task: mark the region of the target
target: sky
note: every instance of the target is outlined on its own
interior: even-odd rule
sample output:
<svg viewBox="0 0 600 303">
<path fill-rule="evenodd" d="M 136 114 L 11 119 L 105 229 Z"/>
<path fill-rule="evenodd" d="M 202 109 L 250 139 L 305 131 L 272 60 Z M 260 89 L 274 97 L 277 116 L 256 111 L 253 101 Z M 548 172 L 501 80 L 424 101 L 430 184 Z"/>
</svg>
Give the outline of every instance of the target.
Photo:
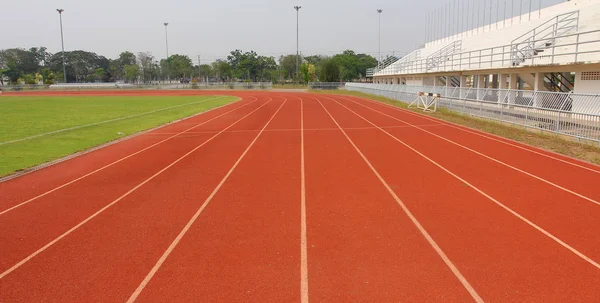
<svg viewBox="0 0 600 303">
<path fill-rule="evenodd" d="M 202 63 L 208 63 L 220 58 L 225 58 L 230 51 L 237 49 L 245 51 L 253 50 L 262 55 L 278 57 L 283 54 L 296 53 L 296 12 L 292 6 L 300 5 L 299 36 L 300 51 L 305 55 L 332 55 L 347 49 L 376 56 L 378 52 L 378 16 L 376 9 L 381 8 L 381 55 L 391 54 L 399 55 L 413 50 L 425 40 L 425 16 L 432 10 L 450 2 L 489 1 L 489 0 L 254 0 L 250 1 L 234 0 L 161 0 L 0 0 L 0 18 L 4 27 L 0 32 L 0 48 L 44 46 L 52 53 L 60 51 L 60 26 L 57 8 L 64 8 L 63 19 L 65 50 L 82 50 L 91 51 L 110 58 L 117 58 L 120 52 L 128 50 L 134 53 L 148 51 L 158 58 L 166 57 L 164 21 L 168 23 L 169 54 L 186 54 L 196 63 L 200 54 Z M 530 1 L 535 9 L 539 4 L 539 0 L 491 0 L 497 3 L 521 1 L 526 10 Z M 542 0 L 542 6 L 548 6 L 565 0 Z"/>
</svg>

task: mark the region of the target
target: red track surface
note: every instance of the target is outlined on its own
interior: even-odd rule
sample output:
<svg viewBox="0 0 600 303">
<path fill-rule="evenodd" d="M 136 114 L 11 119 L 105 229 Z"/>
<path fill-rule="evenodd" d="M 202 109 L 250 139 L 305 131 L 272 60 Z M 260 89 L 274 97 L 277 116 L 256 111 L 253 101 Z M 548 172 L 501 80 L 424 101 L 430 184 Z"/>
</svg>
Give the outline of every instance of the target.
<svg viewBox="0 0 600 303">
<path fill-rule="evenodd" d="M 0 302 L 103 302 L 144 301 L 166 302 L 463 302 L 600 302 L 600 167 L 372 101 L 353 97 L 276 93 L 238 93 L 240 101 L 0 184 Z M 78 94 L 114 95 L 118 92 L 78 92 Z M 127 94 L 165 94 L 157 91 L 140 91 Z M 174 91 L 169 94 L 188 94 L 192 92 Z"/>
</svg>

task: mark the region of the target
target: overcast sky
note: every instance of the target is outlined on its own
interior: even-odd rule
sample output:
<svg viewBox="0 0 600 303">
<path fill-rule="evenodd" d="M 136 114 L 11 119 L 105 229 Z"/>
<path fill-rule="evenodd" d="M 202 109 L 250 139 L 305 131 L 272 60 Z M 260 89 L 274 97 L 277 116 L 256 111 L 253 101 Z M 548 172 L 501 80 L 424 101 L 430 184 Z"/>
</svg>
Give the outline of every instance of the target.
<svg viewBox="0 0 600 303">
<path fill-rule="evenodd" d="M 481 0 L 255 0 L 251 1 L 235 0 L 162 0 L 1 0 L 0 16 L 3 26 L 0 36 L 0 48 L 46 46 L 51 53 L 60 51 L 60 32 L 57 8 L 65 9 L 63 16 L 66 51 L 80 49 L 94 52 L 114 59 L 121 51 L 128 50 L 134 52 L 149 51 L 159 58 L 165 57 L 165 35 L 163 23 L 168 21 L 169 53 L 188 54 L 195 62 L 200 54 L 204 63 L 225 57 L 233 49 L 254 50 L 263 55 L 276 56 L 296 51 L 296 15 L 293 5 L 300 5 L 300 49 L 303 54 L 332 54 L 347 49 L 377 55 L 377 7 L 384 10 L 381 21 L 382 53 L 404 53 L 423 43 L 425 31 L 423 26 L 426 13 L 451 1 L 485 1 Z M 530 1 L 535 10 L 540 0 L 493 0 L 495 5 L 496 1 L 523 1 L 525 11 Z M 542 5 L 547 6 L 563 0 L 542 0 Z"/>
</svg>

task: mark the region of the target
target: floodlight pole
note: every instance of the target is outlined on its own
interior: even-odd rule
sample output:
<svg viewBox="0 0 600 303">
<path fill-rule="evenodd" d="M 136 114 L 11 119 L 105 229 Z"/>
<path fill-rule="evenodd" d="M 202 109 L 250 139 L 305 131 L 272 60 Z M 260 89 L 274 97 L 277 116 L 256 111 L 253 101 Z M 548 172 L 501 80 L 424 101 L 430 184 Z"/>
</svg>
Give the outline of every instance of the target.
<svg viewBox="0 0 600 303">
<path fill-rule="evenodd" d="M 382 59 L 381 56 L 381 13 L 384 11 L 381 9 L 377 9 L 378 17 L 378 54 L 379 58 L 378 65 L 378 69 L 380 68 L 381 60 Z"/>
<path fill-rule="evenodd" d="M 294 6 L 294 8 L 297 12 L 297 43 L 296 62 L 296 81 L 299 82 L 299 11 L 301 8 L 301 6 Z"/>
<path fill-rule="evenodd" d="M 63 33 L 62 14 L 64 11 L 64 9 L 57 9 L 57 11 L 59 14 L 60 23 L 61 35 L 62 56 L 63 69 L 63 73 L 64 83 L 67 83 L 66 66 L 65 59 L 64 40 Z"/>
<path fill-rule="evenodd" d="M 165 34 L 166 52 L 166 59 L 165 63 L 167 67 L 168 65 L 169 52 L 168 49 L 168 27 L 169 23 L 167 22 L 164 23 L 165 30 Z M 168 70 L 167 69 L 167 75 L 168 81 L 170 84 L 170 74 Z"/>
</svg>

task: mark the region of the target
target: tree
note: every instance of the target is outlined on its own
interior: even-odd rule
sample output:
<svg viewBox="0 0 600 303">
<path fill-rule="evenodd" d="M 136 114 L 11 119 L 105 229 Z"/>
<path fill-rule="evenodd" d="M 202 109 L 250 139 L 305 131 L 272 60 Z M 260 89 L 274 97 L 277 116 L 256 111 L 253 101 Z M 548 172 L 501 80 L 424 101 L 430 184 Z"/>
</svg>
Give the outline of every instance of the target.
<svg viewBox="0 0 600 303">
<path fill-rule="evenodd" d="M 94 72 L 94 78 L 96 81 L 100 81 L 103 80 L 105 73 L 105 72 L 104 68 L 96 68 Z"/>
<path fill-rule="evenodd" d="M 155 67 L 155 61 L 153 55 L 149 52 L 139 52 L 137 58 L 137 63 L 140 68 L 140 76 L 142 77 L 142 81 L 145 82 L 151 81 L 152 79 L 157 77 L 157 71 Z"/>
<path fill-rule="evenodd" d="M 124 77 L 127 82 L 132 83 L 136 81 L 139 75 L 139 66 L 136 64 L 132 64 L 134 65 L 126 65 L 124 68 Z"/>
<path fill-rule="evenodd" d="M 171 78 L 180 79 L 186 78 L 191 75 L 193 67 L 192 61 L 188 56 L 184 55 L 175 54 L 168 57 L 166 62 L 162 63 L 166 60 L 161 60 L 161 66 L 165 68 L 168 74 Z"/>
<path fill-rule="evenodd" d="M 293 79 L 296 73 L 296 55 L 295 54 L 291 55 L 281 56 L 279 60 L 279 63 L 284 73 L 284 78 L 287 79 Z M 302 62 L 301 57 L 298 61 Z"/>
<path fill-rule="evenodd" d="M 198 69 L 199 69 L 199 75 L 198 75 L 200 82 L 205 81 L 206 81 L 209 79 L 214 77 L 215 75 L 214 71 L 212 66 L 207 64 L 201 64 Z"/>
<path fill-rule="evenodd" d="M 321 82 L 336 82 L 340 81 L 340 67 L 336 61 L 332 59 L 329 59 L 324 62 L 322 66 L 322 71 L 320 75 L 319 76 Z"/>
<path fill-rule="evenodd" d="M 340 67 L 341 73 L 341 77 L 343 81 L 349 81 L 360 78 L 364 77 L 366 73 L 366 69 L 377 65 L 377 60 L 370 56 L 363 54 L 355 54 L 354 51 L 346 50 L 342 54 L 338 54 L 332 57 Z"/>
<path fill-rule="evenodd" d="M 232 75 L 232 68 L 230 64 L 226 61 L 219 59 L 212 63 L 211 66 L 217 80 L 220 81 L 228 81 L 231 79 Z"/>
<path fill-rule="evenodd" d="M 103 82 L 109 80 L 110 76 L 107 72 L 109 69 L 109 60 L 103 56 L 100 56 L 95 53 L 79 50 L 75 50 L 77 51 L 65 52 L 65 58 L 67 74 L 67 81 L 72 82 L 95 81 L 95 71 L 99 68 L 103 68 L 105 73 L 102 78 Z M 56 53 L 49 58 L 47 62 L 48 68 L 57 74 L 62 74 L 62 53 Z"/>
<path fill-rule="evenodd" d="M 255 51 L 243 52 L 240 50 L 236 50 L 231 52 L 227 59 L 228 62 L 232 69 L 234 76 L 239 79 L 243 79 L 256 82 L 265 79 L 270 78 L 270 71 L 277 69 L 277 65 L 273 57 L 259 56 Z"/>
<path fill-rule="evenodd" d="M 42 49 L 41 53 L 45 53 L 45 48 L 32 48 L 28 50 L 17 48 L 13 48 L 0 51 L 0 66 L 2 66 L 3 74 L 9 78 L 11 82 L 16 82 L 18 79 L 27 74 L 33 74 L 39 71 L 41 66 L 41 62 L 40 59 L 45 55 L 40 55 L 40 49 Z"/>
</svg>

